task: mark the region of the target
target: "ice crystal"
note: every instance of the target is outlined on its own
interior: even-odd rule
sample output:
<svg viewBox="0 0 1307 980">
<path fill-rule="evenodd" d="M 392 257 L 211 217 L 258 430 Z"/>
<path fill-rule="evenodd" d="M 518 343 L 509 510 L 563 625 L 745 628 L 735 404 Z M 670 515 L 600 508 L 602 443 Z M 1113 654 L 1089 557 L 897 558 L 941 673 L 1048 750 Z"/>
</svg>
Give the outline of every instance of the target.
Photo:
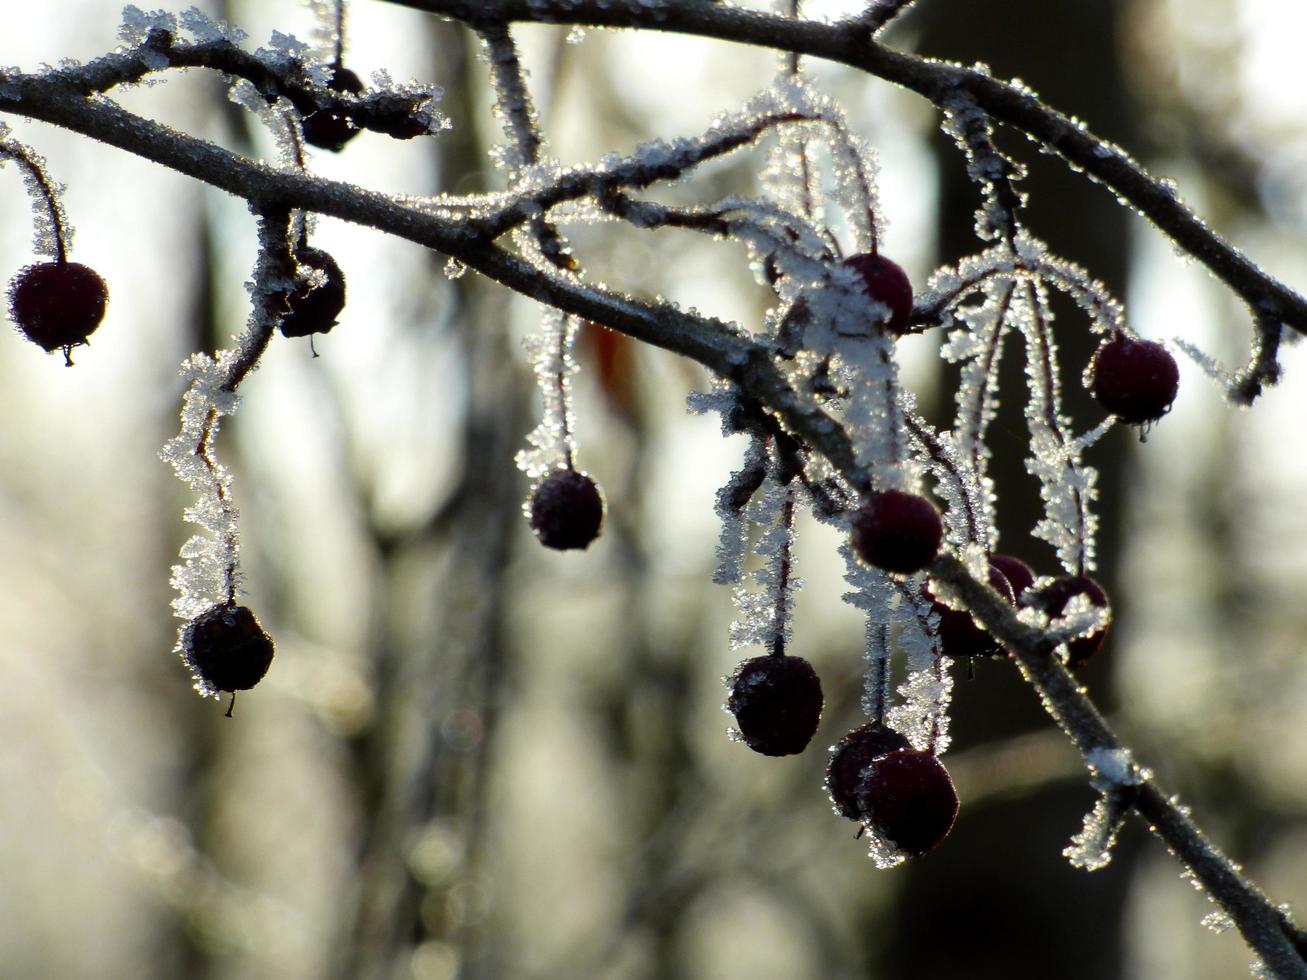
<svg viewBox="0 0 1307 980">
<path fill-rule="evenodd" d="M 223 21 L 214 19 L 196 7 L 192 6 L 180 14 L 178 19 L 180 26 L 196 43 L 207 44 L 222 42 L 238 45 L 249 36 L 242 30 Z"/>
<path fill-rule="evenodd" d="M 761 491 L 752 497 L 746 511 L 749 524 L 759 531 L 753 551 L 762 561 L 752 575 L 753 588 L 742 580 L 735 585 L 732 595 L 738 614 L 729 631 L 732 649 L 756 644 L 773 653 L 784 651 L 791 637 L 792 613 L 795 593 L 802 588 L 802 580 L 793 575 L 794 513 L 797 497 L 793 485 L 782 485 L 769 474 L 762 484 Z"/>
<path fill-rule="evenodd" d="M 571 464 L 576 448 L 572 434 L 576 423 L 571 412 L 571 379 L 579 370 L 573 351 L 579 322 L 576 318 L 550 308 L 545 314 L 540 331 L 524 341 L 535 371 L 543 402 L 542 420 L 527 438 L 530 448 L 521 451 L 515 456 L 516 465 L 533 480 L 539 480 L 557 468 Z"/>
<path fill-rule="evenodd" d="M 1095 871 L 1107 866 L 1111 859 L 1111 849 L 1129 808 L 1116 793 L 1103 793 L 1096 801 L 1091 811 L 1086 815 L 1082 829 L 1072 837 L 1069 845 L 1063 850 L 1063 854 L 1073 866 L 1088 871 Z"/>
<path fill-rule="evenodd" d="M 174 34 L 177 29 L 177 18 L 171 13 L 161 10 L 147 12 L 129 3 L 122 11 L 122 20 L 117 34 L 125 45 L 132 46 L 138 45 L 144 41 L 151 31 L 160 29 Z"/>
<path fill-rule="evenodd" d="M 736 584 L 743 578 L 743 565 L 747 542 L 747 526 L 746 511 L 765 477 L 767 461 L 765 440 L 756 437 L 750 442 L 742 467 L 733 473 L 728 483 L 719 490 L 716 496 L 715 510 L 722 522 L 717 552 L 717 564 L 713 577 L 715 584 Z"/>
<path fill-rule="evenodd" d="M 55 256 L 60 254 L 60 242 L 65 251 L 71 248 L 74 233 L 63 207 L 61 199 L 66 189 L 64 184 L 50 182 L 45 158 L 15 140 L 4 140 L 7 130 L 0 132 L 0 167 L 8 160 L 13 160 L 20 170 L 25 185 L 31 199 L 33 232 L 33 251 L 39 255 Z"/>
</svg>

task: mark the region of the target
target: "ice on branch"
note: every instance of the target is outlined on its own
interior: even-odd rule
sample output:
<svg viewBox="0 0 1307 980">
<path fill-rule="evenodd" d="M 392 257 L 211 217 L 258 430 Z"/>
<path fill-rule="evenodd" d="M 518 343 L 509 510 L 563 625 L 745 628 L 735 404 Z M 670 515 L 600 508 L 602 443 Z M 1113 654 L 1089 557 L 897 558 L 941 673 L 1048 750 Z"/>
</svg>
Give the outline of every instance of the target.
<svg viewBox="0 0 1307 980">
<path fill-rule="evenodd" d="M 761 491 L 753 496 L 747 508 L 748 524 L 758 532 L 753 552 L 762 562 L 752 575 L 754 589 L 742 581 L 736 584 L 732 594 L 738 615 L 729 632 L 732 649 L 757 644 L 772 653 L 784 652 L 791 638 L 791 624 L 795 593 L 802 588 L 802 580 L 793 575 L 794 514 L 796 493 L 793 484 L 783 485 L 769 475 L 762 484 Z"/>
<path fill-rule="evenodd" d="M 889 726 L 907 737 L 915 748 L 942 755 L 950 744 L 948 711 L 952 692 L 951 660 L 940 652 L 936 635 L 938 616 L 922 593 L 919 583 L 897 583 L 900 601 L 906 612 L 897 643 L 906 661 L 907 677 L 898 687 L 900 701 L 888 713 Z"/>
<path fill-rule="evenodd" d="M 717 551 L 717 564 L 713 577 L 714 583 L 723 585 L 739 583 L 742 579 L 748 527 L 747 512 L 750 504 L 765 479 L 767 465 L 766 442 L 763 438 L 755 436 L 750 442 L 741 468 L 733 473 L 727 483 L 717 491 L 715 509 L 722 523 Z"/>
<path fill-rule="evenodd" d="M 197 498 L 184 512 L 185 519 L 200 528 L 181 548 L 182 563 L 172 567 L 171 584 L 178 593 L 171 604 L 177 617 L 189 621 L 217 602 L 234 601 L 239 592 L 239 548 L 238 513 L 231 498 L 231 476 L 214 453 L 214 443 L 222 418 L 235 412 L 240 398 L 226 386 L 238 356 L 236 351 L 220 351 L 216 358 L 195 353 L 182 364 L 181 373 L 186 385 L 181 414 L 181 431 L 164 445 L 160 455 Z"/>
<path fill-rule="evenodd" d="M 976 467 L 985 465 L 983 456 L 974 461 L 959 450 L 954 432 L 937 433 L 926 421 L 915 414 L 915 402 L 909 395 L 905 398 L 908 408 L 907 420 L 914 453 L 935 482 L 937 494 L 945 504 L 944 519 L 947 540 L 959 549 L 973 543 L 979 544 L 987 551 L 993 551 L 997 544 L 997 532 L 994 525 L 994 496 L 991 483 Z M 989 574 L 982 571 L 981 578 Z"/>
<path fill-rule="evenodd" d="M 178 26 L 176 17 L 171 13 L 161 10 L 146 12 L 135 6 L 129 4 L 123 8 L 121 23 L 118 32 L 119 39 L 127 46 L 137 46 L 144 41 L 151 31 L 160 30 L 175 34 Z"/>
<path fill-rule="evenodd" d="M 533 480 L 541 479 L 557 468 L 571 465 L 576 449 L 573 436 L 575 421 L 571 412 L 571 379 L 580 370 L 573 353 L 579 320 L 555 309 L 548 309 L 545 314 L 540 332 L 523 341 L 533 366 L 542 397 L 543 407 L 541 421 L 527 437 L 529 448 L 519 451 L 515 458 L 516 465 Z"/>
<path fill-rule="evenodd" d="M 28 147 L 13 139 L 6 139 L 9 127 L 5 126 L 0 129 L 0 168 L 11 159 L 18 167 L 31 200 L 33 235 L 33 250 L 37 255 L 60 256 L 71 247 L 74 233 L 61 201 L 66 188 L 63 184 L 50 182 L 45 158 Z"/>
<path fill-rule="evenodd" d="M 214 19 L 196 7 L 190 7 L 179 15 L 178 19 L 181 29 L 197 43 L 206 44 L 223 42 L 238 45 L 249 37 L 246 32 L 223 21 Z"/>
<path fill-rule="evenodd" d="M 1073 866 L 1088 871 L 1098 870 L 1110 863 L 1112 847 L 1120 828 L 1130 811 L 1134 792 L 1146 775 L 1136 766 L 1128 749 L 1097 747 L 1087 753 L 1086 760 L 1092 771 L 1091 785 L 1101 793 L 1092 810 L 1087 814 L 1081 831 L 1072 837 L 1071 842 L 1063 852 Z"/>
</svg>

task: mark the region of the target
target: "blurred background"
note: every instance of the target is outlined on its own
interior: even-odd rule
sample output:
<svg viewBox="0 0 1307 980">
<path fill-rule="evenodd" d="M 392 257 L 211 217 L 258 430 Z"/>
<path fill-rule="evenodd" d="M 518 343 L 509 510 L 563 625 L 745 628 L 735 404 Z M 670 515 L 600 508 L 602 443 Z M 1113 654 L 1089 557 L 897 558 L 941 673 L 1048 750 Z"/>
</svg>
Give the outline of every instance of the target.
<svg viewBox="0 0 1307 980">
<path fill-rule="evenodd" d="M 596 330 L 582 337 L 578 460 L 607 491 L 607 532 L 587 553 L 546 553 L 520 514 L 526 483 L 512 462 L 540 407 L 520 341 L 539 325 L 540 308 L 472 275 L 448 279 L 442 258 L 331 219 L 313 237 L 343 266 L 350 300 L 339 326 L 316 346 L 276 339 L 217 442 L 241 507 L 247 599 L 278 643 L 272 672 L 226 719 L 222 704 L 197 698 L 177 657 L 167 574 L 185 537 L 186 496 L 156 452 L 177 429 L 182 358 L 228 345 L 246 318 L 254 223 L 243 204 L 129 156 L 39 124 L 5 117 L 45 157 L 78 233 L 72 254 L 109 280 L 110 312 L 71 370 L 12 332 L 0 336 L 0 955 L 4 977 L 760 980 L 1036 977 L 1169 979 L 1243 976 L 1251 956 L 1236 935 L 1202 928 L 1209 905 L 1141 825 L 1127 824 L 1109 868 L 1086 875 L 1060 856 L 1094 798 L 1077 758 L 1009 664 L 958 665 L 950 768 L 963 801 L 957 827 L 939 851 L 893 871 L 877 871 L 821 791 L 828 746 L 859 721 L 862 617 L 844 604 L 833 533 L 801 523 L 795 652 L 816 664 L 828 697 L 822 728 L 806 754 L 776 761 L 727 740 L 722 678 L 746 652 L 729 649 L 730 594 L 709 584 L 716 540 L 713 494 L 742 456 L 744 440 L 684 411 L 685 395 L 710 381 L 695 365 Z M 1176 408 L 1147 438 L 1114 430 L 1092 455 L 1102 474 L 1101 576 L 1115 601 L 1113 636 L 1083 678 L 1129 743 L 1274 899 L 1307 911 L 1307 546 L 1306 359 L 1290 346 L 1284 385 L 1242 413 L 1187 361 Z M 1305 11 L 1273 0 L 924 1 L 886 35 L 890 43 L 1015 75 L 1164 174 L 1218 231 L 1286 281 L 1307 288 L 1307 126 L 1303 121 Z M 766 52 L 670 36 L 517 28 L 552 154 L 573 164 L 653 138 L 693 134 L 770 82 L 776 61 Z M 387 3 L 352 3 L 346 64 L 441 83 L 451 132 L 406 144 L 364 133 L 339 154 L 313 153 L 315 171 L 390 192 L 467 193 L 502 186 L 487 153 L 502 137 L 484 64 L 468 31 Z M 1242 363 L 1250 336 L 1246 311 L 1137 217 L 1022 139 L 1003 142 L 1030 165 L 1031 230 L 1115 288 L 1143 336 L 1187 338 L 1233 366 Z M 922 284 L 933 267 L 972 252 L 973 191 L 930 106 L 879 81 L 816 63 L 811 73 L 880 153 L 886 251 Z M 682 234 L 604 226 L 567 229 L 594 280 L 758 324 L 769 302 L 740 248 Z M 121 12 L 113 0 L 57 0 L 0 14 L 0 63 L 31 69 L 112 49 Z M 275 144 L 211 77 L 190 73 L 116 96 L 130 108 L 238 150 L 272 159 Z M 1025 474 L 1017 376 L 993 438 L 1003 547 L 1051 574 L 1052 552 L 1029 537 L 1038 491 Z M 311 39 L 314 16 L 294 0 L 203 2 L 264 44 L 274 28 Z M 31 260 L 30 206 L 16 168 L 0 167 L 0 266 L 6 277 Z M 949 412 L 952 380 L 927 335 L 902 342 L 906 377 L 937 421 Z M 752 189 L 761 154 L 744 152 L 708 169 L 675 192 L 697 203 Z M 1069 310 L 1058 333 L 1077 432 L 1100 420 L 1076 380 L 1094 345 Z"/>
</svg>

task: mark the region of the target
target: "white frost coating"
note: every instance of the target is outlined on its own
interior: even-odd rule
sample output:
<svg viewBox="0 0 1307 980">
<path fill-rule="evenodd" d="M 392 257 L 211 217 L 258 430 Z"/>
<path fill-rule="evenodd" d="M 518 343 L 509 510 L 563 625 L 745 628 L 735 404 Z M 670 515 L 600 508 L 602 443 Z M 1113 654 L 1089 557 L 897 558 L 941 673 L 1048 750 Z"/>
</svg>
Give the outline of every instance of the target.
<svg viewBox="0 0 1307 980">
<path fill-rule="evenodd" d="M 797 495 L 792 484 L 783 487 L 770 474 L 747 508 L 748 523 L 760 531 L 753 551 L 763 562 L 752 574 L 755 589 L 742 582 L 733 588 L 733 598 L 738 614 L 729 631 L 732 649 L 755 644 L 763 646 L 766 652 L 783 651 L 791 640 L 794 596 L 804 583 L 793 574 L 793 510 Z"/>
<path fill-rule="evenodd" d="M 152 30 L 161 29 L 175 34 L 177 28 L 177 21 L 174 15 L 162 10 L 146 12 L 135 6 L 129 4 L 122 10 L 122 20 L 117 34 L 126 46 L 134 46 L 142 43 Z"/>
<path fill-rule="evenodd" d="M 975 542 L 984 546 L 984 550 L 993 551 L 997 544 L 997 533 L 994 526 L 992 482 L 978 474 L 969 458 L 958 450 L 954 432 L 936 433 L 928 423 L 914 414 L 915 400 L 909 392 L 905 397 L 912 424 L 911 437 L 913 449 L 925 470 L 934 478 L 938 495 L 945 504 L 944 519 L 947 541 L 959 549 Z M 982 570 L 982 579 L 989 573 Z"/>
<path fill-rule="evenodd" d="M 201 529 L 181 547 L 182 564 L 173 566 L 170 583 L 179 593 L 171 604 L 176 615 L 187 622 L 217 602 L 233 600 L 239 591 L 239 548 L 238 513 L 231 500 L 231 475 L 216 458 L 212 447 L 222 418 L 233 413 L 239 405 L 239 396 L 223 387 L 239 354 L 225 349 L 214 358 L 204 354 L 191 355 L 180 367 L 186 386 L 181 413 L 181 431 L 161 448 L 161 457 L 172 466 L 178 478 L 196 494 L 196 501 L 184 511 L 184 518 Z"/>
<path fill-rule="evenodd" d="M 193 5 L 179 15 L 180 28 L 197 43 L 204 44 L 223 42 L 238 45 L 248 37 L 245 32 L 223 21 L 215 20 Z"/>
<path fill-rule="evenodd" d="M 725 585 L 738 583 L 742 580 L 744 558 L 747 545 L 747 519 L 748 505 L 738 507 L 737 488 L 743 480 L 753 484 L 749 477 L 760 472 L 766 465 L 766 444 L 763 439 L 753 438 L 747 448 L 742 468 L 733 473 L 728 483 L 718 490 L 714 508 L 722 523 L 717 552 L 717 565 L 713 575 L 713 583 Z"/>
<path fill-rule="evenodd" d="M 952 694 L 951 660 L 940 653 L 936 636 L 939 616 L 920 592 L 923 581 L 901 585 L 899 599 L 908 611 L 897 642 L 906 659 L 907 676 L 897 689 L 901 702 L 889 711 L 888 726 L 905 735 L 916 749 L 942 755 L 950 743 L 948 709 Z"/>
<path fill-rule="evenodd" d="M 1142 776 L 1135 763 L 1129 750 L 1125 748 L 1096 747 L 1088 752 L 1085 757 L 1093 772 L 1092 786 L 1102 792 L 1127 786 L 1139 785 L 1142 781 Z"/>
<path fill-rule="evenodd" d="M 288 67 L 297 64 L 306 64 L 314 62 L 311 46 L 292 35 L 274 29 L 266 46 L 260 47 L 255 54 L 259 59 L 272 66 Z"/>
<path fill-rule="evenodd" d="M 11 158 L 19 169 L 31 200 L 33 228 L 33 250 L 35 254 L 53 256 L 58 254 L 59 237 L 55 221 L 62 230 L 65 250 L 71 250 L 74 232 L 62 205 L 61 199 L 66 185 L 50 182 L 45 158 L 15 140 L 0 141 L 0 167 Z M 42 178 L 48 183 L 49 198 L 42 184 Z M 5 137 L 7 128 L 0 135 Z"/>
<path fill-rule="evenodd" d="M 540 332 L 523 340 L 532 362 L 542 397 L 543 408 L 541 421 L 527 438 L 530 448 L 519 451 L 515 458 L 516 465 L 534 481 L 539 481 L 554 470 L 569 464 L 575 455 L 576 446 L 572 435 L 575 423 L 571 413 L 571 379 L 580 370 L 573 353 L 579 320 L 553 308 L 546 311 Z"/>
<path fill-rule="evenodd" d="M 254 85 L 245 79 L 237 79 L 231 85 L 228 94 L 230 100 L 255 114 L 272 135 L 278 150 L 278 156 L 284 166 L 297 169 L 302 152 L 299 145 L 299 113 L 286 97 L 278 97 L 274 103 L 269 103 Z"/>
<path fill-rule="evenodd" d="M 873 861 L 876 867 L 883 870 L 898 866 L 906 860 L 907 854 L 891 842 L 881 836 L 870 826 L 865 826 L 868 851 L 868 855 Z"/>
<path fill-rule="evenodd" d="M 1063 850 L 1063 854 L 1073 866 L 1086 871 L 1095 871 L 1107 866 L 1111 859 L 1111 849 L 1128 810 L 1120 800 L 1119 794 L 1105 793 L 1097 799 L 1093 808 L 1086 816 L 1081 831 L 1073 836 L 1069 845 Z"/>
</svg>

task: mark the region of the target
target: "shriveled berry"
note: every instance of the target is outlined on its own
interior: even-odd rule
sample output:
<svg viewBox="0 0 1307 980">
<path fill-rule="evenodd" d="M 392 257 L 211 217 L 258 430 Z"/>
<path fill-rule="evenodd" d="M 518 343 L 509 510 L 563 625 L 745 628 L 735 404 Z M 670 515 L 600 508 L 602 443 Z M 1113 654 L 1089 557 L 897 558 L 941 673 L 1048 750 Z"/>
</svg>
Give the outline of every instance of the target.
<svg viewBox="0 0 1307 980">
<path fill-rule="evenodd" d="M 1027 603 L 1042 610 L 1052 617 L 1060 616 L 1070 600 L 1076 596 L 1086 595 L 1093 606 L 1100 608 L 1109 608 L 1108 596 L 1099 583 L 1089 576 L 1077 575 L 1060 577 L 1041 589 Z M 1077 667 L 1091 658 L 1101 650 L 1110 629 L 1110 625 L 1092 634 L 1072 640 L 1068 645 L 1068 666 Z"/>
<path fill-rule="evenodd" d="M 359 131 L 345 114 L 331 109 L 316 108 L 302 116 L 302 127 L 305 140 L 312 145 L 335 152 L 341 150 Z M 337 65 L 327 83 L 328 88 L 339 93 L 359 95 L 364 91 L 363 83 L 352 70 Z"/>
<path fill-rule="evenodd" d="M 924 591 L 927 598 L 933 599 L 932 609 L 939 614 L 937 633 L 943 653 L 955 659 L 979 657 L 1001 657 L 1006 655 L 1002 645 L 976 622 L 969 612 L 943 605 L 927 587 Z M 989 567 L 988 583 L 1014 606 L 1015 598 L 1009 581 L 991 559 Z"/>
<path fill-rule="evenodd" d="M 278 325 L 280 332 L 288 338 L 303 337 L 311 334 L 330 332 L 346 302 L 346 288 L 343 274 L 332 256 L 323 250 L 306 246 L 297 250 L 295 256 L 299 264 L 313 270 L 312 274 L 300 279 L 294 291 L 287 297 L 286 312 Z"/>
<path fill-rule="evenodd" d="M 942 520 L 936 508 L 923 497 L 897 490 L 886 490 L 871 493 L 859 511 L 855 513 L 851 523 L 853 549 L 864 562 L 891 572 L 910 573 L 920 570 L 934 558 L 939 549 L 943 534 Z"/>
<path fill-rule="evenodd" d="M 764 655 L 741 662 L 728 682 L 730 692 L 726 708 L 734 715 L 742 739 L 749 748 L 767 756 L 784 756 L 802 752 L 815 733 L 823 710 L 823 696 L 819 678 L 809 662 L 800 657 Z"/>
<path fill-rule="evenodd" d="M 1126 423 L 1145 424 L 1159 420 L 1168 412 L 1178 393 L 1179 371 L 1175 360 L 1162 344 L 1134 338 L 1118 331 L 1098 349 L 1089 367 L 1090 387 L 1097 401 L 1109 413 Z"/>
<path fill-rule="evenodd" d="M 263 630 L 251 610 L 242 605 L 220 604 L 212 607 L 187 624 L 183 631 L 181 644 L 183 659 L 194 675 L 215 690 L 231 692 L 252 688 L 265 676 L 274 656 L 274 645 L 270 636 Z"/>
<path fill-rule="evenodd" d="M 1014 556 L 997 552 L 989 557 L 989 563 L 992 568 L 997 568 L 1007 580 L 1019 605 L 1023 593 L 1033 585 L 1035 577 L 1033 569 L 1024 561 Z"/>
<path fill-rule="evenodd" d="M 604 501 L 598 485 L 589 476 L 571 469 L 560 469 L 551 474 L 534 489 L 528 504 L 529 524 L 543 545 L 558 550 L 585 549 L 599 536 L 604 515 Z"/>
<path fill-rule="evenodd" d="M 911 748 L 910 742 L 905 736 L 877 722 L 869 722 L 847 733 L 835 747 L 828 765 L 825 786 L 832 801 L 839 813 L 848 819 L 861 820 L 856 797 L 862 773 L 876 758 L 897 750 Z"/>
<path fill-rule="evenodd" d="M 93 270 L 83 264 L 64 261 L 50 261 L 27 266 L 14 277 L 9 286 L 10 314 L 23 335 L 49 352 L 62 349 L 69 365 L 71 348 L 88 343 L 88 337 L 97 329 L 104 315 L 107 298 L 107 288 L 102 278 Z"/>
<path fill-rule="evenodd" d="M 863 772 L 855 796 L 860 816 L 872 832 L 913 857 L 923 855 L 940 844 L 951 830 L 959 809 L 959 799 L 947 770 L 932 753 L 907 748 L 891 752 L 873 759 Z"/>
<path fill-rule="evenodd" d="M 891 311 L 883 324 L 884 328 L 897 335 L 905 334 L 909 327 L 913 303 L 913 289 L 905 272 L 898 264 L 878 253 L 860 253 L 844 259 L 844 265 L 856 271 L 861 277 L 864 291 L 873 300 L 883 304 Z"/>
</svg>

